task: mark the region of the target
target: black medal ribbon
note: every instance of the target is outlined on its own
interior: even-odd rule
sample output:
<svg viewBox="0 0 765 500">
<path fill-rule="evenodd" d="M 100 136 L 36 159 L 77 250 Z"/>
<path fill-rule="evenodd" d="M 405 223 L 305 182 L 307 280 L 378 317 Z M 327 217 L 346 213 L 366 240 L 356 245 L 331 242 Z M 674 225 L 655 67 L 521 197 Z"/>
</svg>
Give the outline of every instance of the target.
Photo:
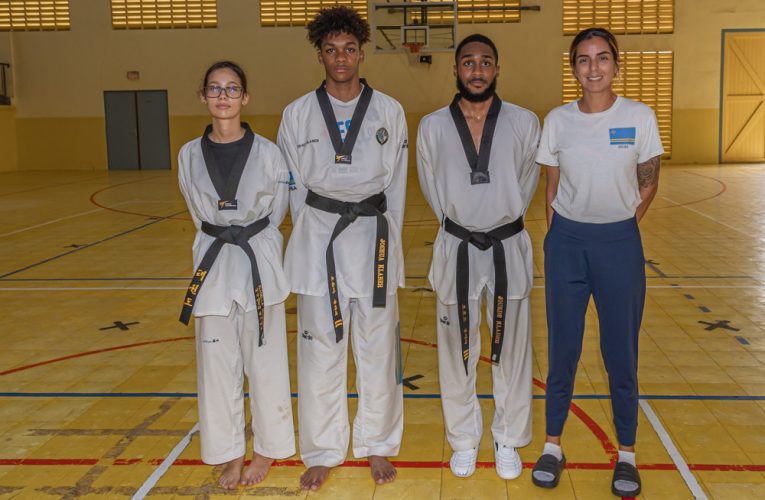
<svg viewBox="0 0 765 500">
<path fill-rule="evenodd" d="M 251 262 L 251 272 L 259 326 L 259 346 L 263 345 L 264 335 L 264 300 L 262 284 L 255 255 L 249 243 L 249 239 L 264 230 L 270 223 L 268 215 L 247 226 L 218 226 L 202 221 L 202 231 L 215 239 L 205 253 L 195 272 L 190 285 L 187 291 L 179 321 L 188 326 L 196 298 L 222 247 L 226 244 L 234 244 L 243 250 Z"/>
<path fill-rule="evenodd" d="M 496 364 L 499 360 L 503 343 L 508 280 L 504 248 L 501 241 L 521 232 L 524 228 L 522 217 L 487 232 L 472 232 L 447 217 L 444 221 L 444 228 L 446 232 L 460 239 L 457 255 L 456 286 L 463 358 L 466 375 L 468 371 L 470 318 L 468 300 L 469 290 L 469 264 L 468 243 L 483 251 L 492 248 L 495 277 L 494 300 L 494 312 L 492 324 L 492 348 L 491 361 Z"/>
<path fill-rule="evenodd" d="M 326 88 L 326 81 L 315 91 L 319 104 L 335 153 L 335 163 L 343 163 L 350 164 L 352 161 L 352 152 L 362 124 L 373 94 L 373 89 L 368 85 L 364 79 L 359 80 L 363 86 L 362 92 L 351 119 L 351 125 L 346 135 L 345 141 L 343 141 L 337 126 L 337 122 Z"/>
<path fill-rule="evenodd" d="M 480 143 L 480 154 L 476 149 L 466 120 L 459 106 L 460 94 L 456 94 L 449 107 L 451 115 L 462 143 L 464 152 L 471 170 L 471 184 L 484 184 L 490 182 L 489 163 L 494 132 L 502 103 L 501 99 L 495 94 L 486 117 Z"/>
<path fill-rule="evenodd" d="M 241 122 L 241 126 L 245 131 L 242 144 L 232 165 L 220 165 L 213 150 L 213 143 L 209 137 L 212 130 L 212 125 L 208 125 L 201 140 L 201 148 L 208 174 L 219 197 L 219 210 L 236 209 L 237 205 L 236 198 L 238 187 L 245 167 L 254 142 L 254 134 L 247 122 Z"/>
<path fill-rule="evenodd" d="M 338 236 L 359 217 L 376 217 L 376 242 L 375 247 L 373 307 L 386 308 L 387 282 L 388 229 L 388 222 L 384 214 L 387 209 L 386 197 L 383 192 L 369 197 L 359 202 L 345 202 L 320 195 L 309 190 L 306 199 L 306 205 L 323 211 L 341 215 L 335 226 L 327 247 L 326 254 L 327 280 L 336 342 L 340 342 L 343 337 L 343 321 L 340 307 L 333 247 L 333 243 Z"/>
</svg>

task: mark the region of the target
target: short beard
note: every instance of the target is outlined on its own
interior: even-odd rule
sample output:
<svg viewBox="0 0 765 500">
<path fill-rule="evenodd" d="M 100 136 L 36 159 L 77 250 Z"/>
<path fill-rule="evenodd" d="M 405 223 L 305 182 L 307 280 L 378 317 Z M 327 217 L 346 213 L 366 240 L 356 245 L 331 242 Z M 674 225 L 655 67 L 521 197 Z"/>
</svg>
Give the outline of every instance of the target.
<svg viewBox="0 0 765 500">
<path fill-rule="evenodd" d="M 461 97 L 471 102 L 484 102 L 493 97 L 496 91 L 497 80 L 496 76 L 486 89 L 479 93 L 471 93 L 458 76 L 456 79 L 456 85 Z"/>
</svg>

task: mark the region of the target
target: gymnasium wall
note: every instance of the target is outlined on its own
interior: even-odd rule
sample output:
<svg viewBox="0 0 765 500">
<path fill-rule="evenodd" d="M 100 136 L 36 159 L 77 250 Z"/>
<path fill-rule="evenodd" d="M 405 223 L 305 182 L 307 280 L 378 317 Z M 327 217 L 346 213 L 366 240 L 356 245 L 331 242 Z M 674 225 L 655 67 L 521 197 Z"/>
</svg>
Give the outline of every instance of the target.
<svg viewBox="0 0 765 500">
<path fill-rule="evenodd" d="M 184 142 L 200 134 L 206 122 L 205 109 L 195 94 L 206 66 L 217 59 L 230 58 L 242 64 L 249 73 L 251 98 L 245 117 L 264 135 L 274 140 L 282 109 L 292 100 L 316 87 L 324 74 L 312 48 L 305 40 L 305 28 L 260 28 L 257 1 L 220 0 L 218 29 L 112 30 L 108 1 L 90 2 L 72 0 L 70 32 L 17 32 L 2 34 L 12 37 L 16 86 L 15 118 L 0 113 L 0 130 L 15 124 L 18 169 L 106 169 L 103 99 L 104 90 L 168 89 L 172 156 Z M 715 163 L 717 156 L 721 28 L 765 28 L 765 6 L 761 0 L 676 0 L 675 34 L 663 35 L 620 35 L 622 50 L 675 50 L 673 163 Z M 524 0 L 524 5 L 541 5 L 541 12 L 523 12 L 521 23 L 498 25 L 459 25 L 459 38 L 476 31 L 492 37 L 500 48 L 500 96 L 533 110 L 541 117 L 561 102 L 561 53 L 567 50 L 571 39 L 561 34 L 561 2 L 557 0 Z M 406 109 L 413 139 L 420 116 L 447 104 L 454 92 L 451 54 L 434 54 L 432 65 L 411 64 L 406 54 L 374 54 L 369 48 L 362 72 L 374 87 L 397 98 Z M 127 81 L 126 71 L 140 70 L 140 81 Z M 11 135 L 2 134 L 0 141 L 7 141 Z"/>
<path fill-rule="evenodd" d="M 7 171 L 12 171 L 17 169 L 17 144 L 15 113 L 15 109 L 10 106 L 0 106 L 0 172 Z M 10 63 L 11 57 L 10 34 L 0 32 L 0 62 Z"/>
</svg>

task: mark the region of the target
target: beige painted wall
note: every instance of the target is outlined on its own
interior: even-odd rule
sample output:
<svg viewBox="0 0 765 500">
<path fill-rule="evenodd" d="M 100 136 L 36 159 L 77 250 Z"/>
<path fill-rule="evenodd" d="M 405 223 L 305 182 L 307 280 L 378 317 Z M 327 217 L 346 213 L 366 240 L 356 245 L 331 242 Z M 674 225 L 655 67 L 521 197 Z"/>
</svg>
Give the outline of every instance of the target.
<svg viewBox="0 0 765 500">
<path fill-rule="evenodd" d="M 290 101 L 315 87 L 323 76 L 312 49 L 305 40 L 305 28 L 260 28 L 256 1 L 219 0 L 219 27 L 206 30 L 111 30 L 108 2 L 71 0 L 71 32 L 16 32 L 13 36 L 16 75 L 19 166 L 23 169 L 73 168 L 106 169 L 105 135 L 103 127 L 103 90 L 168 89 L 172 155 L 183 142 L 199 134 L 205 122 L 204 111 L 195 94 L 207 64 L 226 57 L 242 63 L 250 78 L 252 99 L 247 112 L 249 121 L 265 126 L 263 135 L 272 136 L 282 109 Z M 621 35 L 619 39 L 623 50 L 675 50 L 673 162 L 716 162 L 720 67 L 720 41 L 722 28 L 765 28 L 765 3 L 761 0 L 676 0 L 676 26 L 674 35 Z M 502 25 L 460 25 L 459 37 L 479 31 L 492 37 L 499 47 L 501 71 L 499 95 L 537 112 L 542 117 L 561 100 L 560 56 L 572 39 L 561 35 L 561 2 L 557 0 L 526 1 L 541 6 L 541 12 L 523 12 L 522 23 Z M 432 65 L 411 64 L 405 54 L 374 54 L 369 47 L 363 73 L 374 87 L 397 98 L 406 109 L 413 129 L 421 115 L 447 104 L 454 91 L 451 54 L 434 54 Z M 141 80 L 130 83 L 124 74 L 131 69 L 141 71 Z M 43 143 L 59 146 L 61 150 L 39 146 Z"/>
<path fill-rule="evenodd" d="M 17 139 L 15 113 L 15 108 L 8 106 L 0 106 L 0 172 L 13 171 L 17 170 L 18 166 L 17 143 Z"/>
</svg>

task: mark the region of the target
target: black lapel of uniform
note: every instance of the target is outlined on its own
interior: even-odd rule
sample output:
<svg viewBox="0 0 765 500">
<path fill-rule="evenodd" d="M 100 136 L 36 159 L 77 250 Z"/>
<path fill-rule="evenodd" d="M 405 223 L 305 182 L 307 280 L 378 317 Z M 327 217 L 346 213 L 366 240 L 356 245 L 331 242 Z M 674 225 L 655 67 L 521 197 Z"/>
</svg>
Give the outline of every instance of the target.
<svg viewBox="0 0 765 500">
<path fill-rule="evenodd" d="M 449 109 L 462 144 L 470 169 L 474 172 L 478 171 L 487 172 L 489 164 L 490 155 L 494 132 L 501 107 L 501 99 L 495 94 L 486 117 L 481 139 L 480 156 L 476 149 L 466 120 L 458 104 L 461 97 L 457 94 L 450 105 Z"/>
<path fill-rule="evenodd" d="M 252 149 L 254 141 L 254 134 L 246 122 L 242 122 L 241 125 L 245 132 L 242 143 L 233 164 L 230 169 L 225 187 L 224 197 L 221 199 L 228 200 L 236 200 L 237 190 Z"/>
<path fill-rule="evenodd" d="M 360 79 L 363 86 L 362 92 L 351 119 L 351 126 L 346 135 L 345 141 L 343 141 L 337 126 L 337 121 L 328 95 L 325 86 L 325 81 L 316 91 L 317 99 L 334 149 L 337 156 L 347 156 L 351 155 L 363 121 L 372 97 L 373 89 L 368 85 L 364 79 Z"/>
<path fill-rule="evenodd" d="M 209 135 L 212 131 L 212 125 L 208 125 L 201 140 L 201 148 L 207 171 L 220 200 L 226 200 L 231 201 L 235 200 L 238 186 L 254 142 L 254 135 L 247 123 L 242 122 L 241 126 L 245 129 L 244 142 L 239 150 L 233 165 L 229 165 L 227 169 L 225 165 L 219 165 L 211 146 Z"/>
</svg>

